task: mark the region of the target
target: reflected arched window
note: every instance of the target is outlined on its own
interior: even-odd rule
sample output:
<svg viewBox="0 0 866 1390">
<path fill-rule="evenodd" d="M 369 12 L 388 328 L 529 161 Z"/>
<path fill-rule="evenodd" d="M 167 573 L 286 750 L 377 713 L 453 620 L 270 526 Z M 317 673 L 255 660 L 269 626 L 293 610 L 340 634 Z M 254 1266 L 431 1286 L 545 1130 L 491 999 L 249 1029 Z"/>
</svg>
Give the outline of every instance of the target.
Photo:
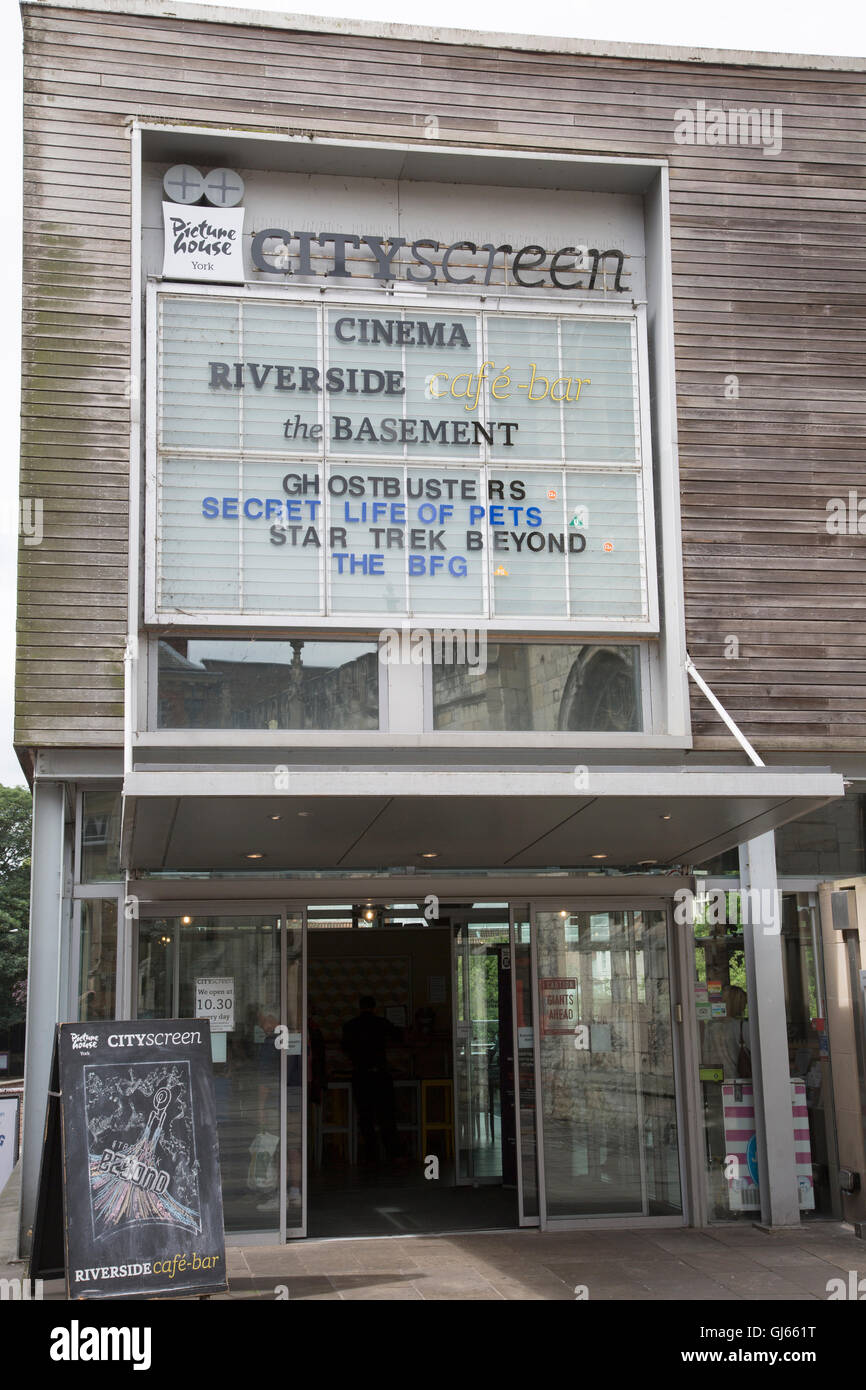
<svg viewBox="0 0 866 1390">
<path fill-rule="evenodd" d="M 561 731 L 632 732 L 641 729 L 637 652 L 634 648 L 585 646 L 571 666 L 560 703 L 558 727 Z"/>
</svg>

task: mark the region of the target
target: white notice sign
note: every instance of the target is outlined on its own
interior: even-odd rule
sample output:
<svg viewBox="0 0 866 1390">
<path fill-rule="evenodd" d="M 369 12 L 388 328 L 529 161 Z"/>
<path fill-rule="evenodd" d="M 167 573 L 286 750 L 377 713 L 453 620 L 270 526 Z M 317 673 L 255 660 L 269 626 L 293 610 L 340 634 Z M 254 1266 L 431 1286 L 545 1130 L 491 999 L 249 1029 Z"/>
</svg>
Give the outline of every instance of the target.
<svg viewBox="0 0 866 1390">
<path fill-rule="evenodd" d="M 17 1096 L 0 1096 L 0 1192 L 10 1177 L 18 1157 L 18 1112 L 19 1100 Z"/>
<path fill-rule="evenodd" d="M 228 1032 L 234 1029 L 234 1016 L 235 984 L 234 977 L 202 977 L 196 979 L 195 993 L 196 997 L 195 1017 L 209 1019 L 211 1032 Z"/>
</svg>

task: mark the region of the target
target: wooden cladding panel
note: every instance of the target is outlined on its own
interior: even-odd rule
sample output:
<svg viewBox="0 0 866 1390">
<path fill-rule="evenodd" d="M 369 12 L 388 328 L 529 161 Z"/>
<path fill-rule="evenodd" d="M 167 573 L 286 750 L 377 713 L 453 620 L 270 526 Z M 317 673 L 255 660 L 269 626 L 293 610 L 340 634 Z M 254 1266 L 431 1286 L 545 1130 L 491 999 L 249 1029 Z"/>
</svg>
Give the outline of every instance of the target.
<svg viewBox="0 0 866 1390">
<path fill-rule="evenodd" d="M 118 743 L 121 737 L 128 437 L 130 172 L 128 117 L 340 137 L 423 141 L 425 118 L 438 118 L 438 142 L 510 149 L 664 157 L 670 164 L 673 280 L 687 635 L 693 661 L 757 747 L 766 751 L 866 748 L 866 537 L 827 534 L 826 501 L 863 486 L 866 271 L 862 166 L 866 145 L 866 93 L 862 73 L 733 67 L 484 49 L 426 42 L 297 32 L 177 19 L 25 7 L 25 144 L 24 367 L 22 493 L 45 498 L 45 541 L 22 552 L 18 742 Z M 687 146 L 674 142 L 675 110 L 702 100 L 711 105 L 782 109 L 782 148 L 773 157 L 752 146 Z M 693 688 L 693 727 L 698 747 L 731 748 L 731 737 Z M 725 397 L 726 378 L 737 377 L 738 399 Z M 92 646 L 92 666 L 77 655 Z"/>
</svg>

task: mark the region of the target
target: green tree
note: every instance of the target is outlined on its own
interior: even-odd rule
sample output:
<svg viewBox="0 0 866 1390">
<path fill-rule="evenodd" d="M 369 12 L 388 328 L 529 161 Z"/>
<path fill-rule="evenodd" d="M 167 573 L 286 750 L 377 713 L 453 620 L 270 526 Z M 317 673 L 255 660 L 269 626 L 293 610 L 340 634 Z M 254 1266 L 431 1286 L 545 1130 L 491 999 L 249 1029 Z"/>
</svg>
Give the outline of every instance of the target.
<svg viewBox="0 0 866 1390">
<path fill-rule="evenodd" d="M 26 1008 L 26 984 L 28 953 L 28 937 L 32 803 L 30 792 L 24 788 L 0 786 L 0 1028 L 6 1028 L 24 1020 Z"/>
</svg>

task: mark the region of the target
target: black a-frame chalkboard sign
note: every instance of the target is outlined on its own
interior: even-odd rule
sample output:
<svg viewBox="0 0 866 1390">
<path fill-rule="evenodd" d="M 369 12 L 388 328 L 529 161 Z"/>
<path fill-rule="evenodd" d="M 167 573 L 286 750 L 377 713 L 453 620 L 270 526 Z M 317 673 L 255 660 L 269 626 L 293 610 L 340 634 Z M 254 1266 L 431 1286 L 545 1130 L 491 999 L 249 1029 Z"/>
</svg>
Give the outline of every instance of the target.
<svg viewBox="0 0 866 1390">
<path fill-rule="evenodd" d="M 208 1020 L 91 1021 L 57 1026 L 30 1266 L 30 1279 L 66 1276 L 68 1298 L 164 1297 L 221 1292 L 227 1288 L 219 1158 Z"/>
</svg>

